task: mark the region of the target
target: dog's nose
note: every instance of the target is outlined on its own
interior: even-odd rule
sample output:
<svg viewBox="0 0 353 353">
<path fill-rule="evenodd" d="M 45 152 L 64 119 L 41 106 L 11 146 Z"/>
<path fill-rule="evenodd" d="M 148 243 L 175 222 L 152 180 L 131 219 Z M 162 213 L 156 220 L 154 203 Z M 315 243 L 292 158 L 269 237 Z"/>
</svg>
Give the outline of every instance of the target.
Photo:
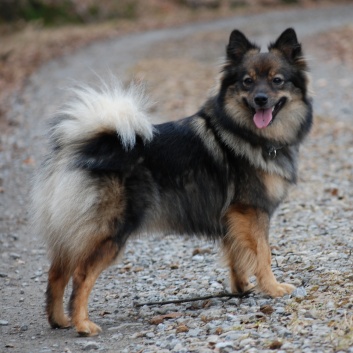
<svg viewBox="0 0 353 353">
<path fill-rule="evenodd" d="M 255 103 L 259 106 L 261 106 L 261 107 L 266 105 L 268 101 L 268 98 L 266 94 L 262 93 L 258 93 L 254 98 Z"/>
</svg>

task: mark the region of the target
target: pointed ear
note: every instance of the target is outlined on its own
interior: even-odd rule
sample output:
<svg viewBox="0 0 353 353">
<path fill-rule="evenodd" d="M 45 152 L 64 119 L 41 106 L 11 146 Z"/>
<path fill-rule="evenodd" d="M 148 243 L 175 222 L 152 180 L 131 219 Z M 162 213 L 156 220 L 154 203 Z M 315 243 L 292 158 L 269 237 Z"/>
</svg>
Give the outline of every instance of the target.
<svg viewBox="0 0 353 353">
<path fill-rule="evenodd" d="M 280 51 L 291 64 L 298 64 L 299 66 L 303 66 L 304 62 L 303 57 L 301 46 L 297 39 L 296 33 L 293 28 L 288 28 L 281 34 L 275 42 L 270 44 L 268 48 L 270 51 L 276 49 Z"/>
<path fill-rule="evenodd" d="M 243 33 L 238 30 L 233 30 L 230 36 L 229 43 L 226 48 L 227 58 L 231 60 L 236 63 L 239 63 L 245 54 L 250 50 L 255 49 L 258 51 L 261 49 L 256 45 L 248 40 Z"/>
</svg>

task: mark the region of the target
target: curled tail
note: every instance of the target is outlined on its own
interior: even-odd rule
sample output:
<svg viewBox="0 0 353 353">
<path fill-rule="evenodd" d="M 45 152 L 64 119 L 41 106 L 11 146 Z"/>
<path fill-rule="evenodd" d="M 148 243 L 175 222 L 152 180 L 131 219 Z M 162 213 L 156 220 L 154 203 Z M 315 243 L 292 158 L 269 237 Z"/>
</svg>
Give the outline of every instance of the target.
<svg viewBox="0 0 353 353">
<path fill-rule="evenodd" d="M 146 111 L 149 105 L 148 101 L 141 86 L 132 85 L 125 90 L 119 84 L 98 89 L 82 87 L 73 89 L 74 97 L 56 115 L 51 126 L 50 133 L 52 149 L 36 176 L 32 194 L 34 214 L 34 223 L 36 231 L 44 237 L 48 246 L 51 260 L 57 263 L 68 263 L 72 270 L 78 262 L 91 253 L 91 247 L 109 237 L 114 233 L 117 222 L 124 212 L 124 193 L 118 179 L 110 177 L 109 174 L 102 174 L 100 182 L 96 182 L 86 170 L 116 170 L 131 162 L 131 158 L 138 144 L 150 141 L 153 137 L 153 126 Z"/>
<path fill-rule="evenodd" d="M 136 136 L 140 136 L 145 142 L 151 140 L 153 136 L 153 128 L 147 110 L 150 104 L 141 85 L 131 85 L 125 90 L 120 83 L 116 83 L 110 86 L 105 85 L 99 89 L 95 89 L 87 86 L 83 86 L 72 89 L 74 96 L 58 113 L 53 122 L 51 132 L 51 139 L 57 147 L 66 147 L 84 143 L 89 140 L 100 134 L 105 134 L 116 133 L 120 139 L 124 149 L 128 150 L 134 147 L 136 140 Z"/>
</svg>

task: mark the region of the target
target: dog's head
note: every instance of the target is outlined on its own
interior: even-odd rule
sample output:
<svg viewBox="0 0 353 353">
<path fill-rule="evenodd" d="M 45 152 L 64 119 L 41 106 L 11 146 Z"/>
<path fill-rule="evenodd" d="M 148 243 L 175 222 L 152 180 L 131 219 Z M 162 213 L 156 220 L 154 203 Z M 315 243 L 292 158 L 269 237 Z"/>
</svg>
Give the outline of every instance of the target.
<svg viewBox="0 0 353 353">
<path fill-rule="evenodd" d="M 225 112 L 238 126 L 249 129 L 259 135 L 269 138 L 286 140 L 294 138 L 293 134 L 304 128 L 311 111 L 308 95 L 308 83 L 307 64 L 303 56 L 301 46 L 293 29 L 289 28 L 282 33 L 277 40 L 269 45 L 267 53 L 261 53 L 259 48 L 256 44 L 252 43 L 239 31 L 235 30 L 231 33 L 226 52 L 226 62 L 223 68 L 223 74 L 221 82 L 221 92 L 220 96 Z"/>
</svg>

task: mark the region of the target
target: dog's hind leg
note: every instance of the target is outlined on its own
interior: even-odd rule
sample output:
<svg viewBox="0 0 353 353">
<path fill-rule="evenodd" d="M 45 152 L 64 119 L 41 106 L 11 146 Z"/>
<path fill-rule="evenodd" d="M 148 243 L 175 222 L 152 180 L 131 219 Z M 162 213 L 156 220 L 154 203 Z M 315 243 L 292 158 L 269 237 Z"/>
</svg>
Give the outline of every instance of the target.
<svg viewBox="0 0 353 353">
<path fill-rule="evenodd" d="M 117 243 L 111 238 L 105 240 L 95 247 L 92 253 L 81 263 L 78 266 L 74 272 L 73 277 L 73 288 L 70 300 L 70 310 L 72 322 L 80 336 L 93 336 L 98 334 L 101 332 L 101 328 L 97 325 L 89 320 L 88 309 L 88 302 L 90 293 L 98 277 L 104 269 L 106 269 L 116 258 L 121 249 Z"/>
<path fill-rule="evenodd" d="M 259 286 L 262 291 L 274 297 L 282 296 L 290 293 L 295 289 L 292 285 L 284 283 L 279 283 L 275 278 L 271 268 L 271 252 L 268 242 L 269 222 L 269 218 L 267 214 L 261 211 L 247 207 L 237 207 L 233 206 L 228 212 L 226 216 L 227 220 L 228 230 L 223 242 L 224 248 L 231 274 L 231 290 L 234 292 L 243 292 L 251 288 L 248 278 L 251 275 L 255 275 Z"/>
<path fill-rule="evenodd" d="M 71 276 L 71 273 L 69 267 L 60 262 L 54 261 L 51 266 L 48 275 L 48 283 L 46 293 L 46 310 L 49 322 L 52 328 L 67 328 L 71 326 L 69 317 L 64 313 L 63 299 L 65 288 Z"/>
</svg>

